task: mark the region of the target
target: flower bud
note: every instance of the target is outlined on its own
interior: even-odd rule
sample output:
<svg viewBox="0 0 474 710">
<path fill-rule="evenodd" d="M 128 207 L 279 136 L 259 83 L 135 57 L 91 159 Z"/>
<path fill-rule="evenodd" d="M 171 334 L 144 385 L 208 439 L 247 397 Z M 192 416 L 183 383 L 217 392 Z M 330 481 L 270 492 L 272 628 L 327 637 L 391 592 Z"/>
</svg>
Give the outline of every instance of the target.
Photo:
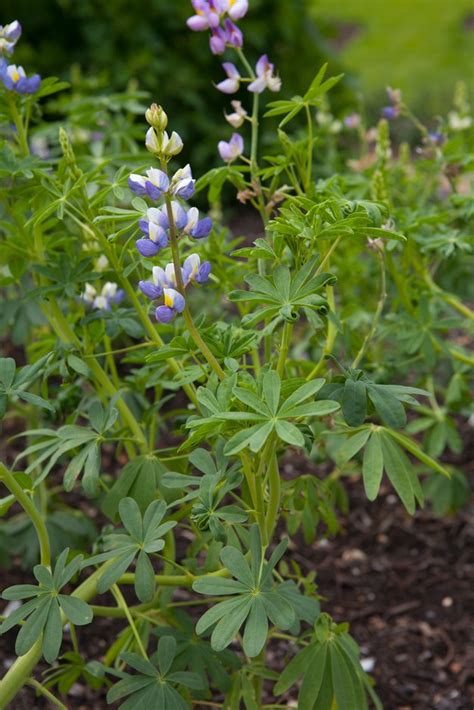
<svg viewBox="0 0 474 710">
<path fill-rule="evenodd" d="M 161 151 L 164 157 L 169 158 L 176 155 L 180 153 L 183 148 L 183 144 L 182 140 L 178 134 L 174 130 L 169 138 L 166 132 L 163 135 L 163 139 L 161 147 Z"/>
<path fill-rule="evenodd" d="M 154 103 L 146 110 L 145 117 L 149 125 L 161 132 L 165 130 L 167 126 L 168 122 L 168 117 L 163 108 L 155 103 Z"/>
</svg>

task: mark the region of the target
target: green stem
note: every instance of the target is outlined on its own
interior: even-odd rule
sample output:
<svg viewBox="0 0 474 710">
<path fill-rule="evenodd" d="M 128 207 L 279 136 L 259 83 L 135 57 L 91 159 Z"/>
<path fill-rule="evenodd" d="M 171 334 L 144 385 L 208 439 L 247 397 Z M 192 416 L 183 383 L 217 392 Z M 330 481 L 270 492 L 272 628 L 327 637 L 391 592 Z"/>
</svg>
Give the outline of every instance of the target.
<svg viewBox="0 0 474 710">
<path fill-rule="evenodd" d="M 137 643 L 139 649 L 145 660 L 148 660 L 148 656 L 141 639 L 129 608 L 117 584 L 115 584 L 111 587 L 111 591 L 119 606 L 122 609 L 131 629 Z"/>
<path fill-rule="evenodd" d="M 281 493 L 281 482 L 277 456 L 275 452 L 271 459 L 268 469 L 268 477 L 269 499 L 266 518 L 266 527 L 268 539 L 271 540 L 272 538 L 279 512 Z"/>
<path fill-rule="evenodd" d="M 431 289 L 451 307 L 470 320 L 474 320 L 474 313 L 468 306 L 464 305 L 456 295 L 445 291 L 435 284 L 428 272 L 425 272 L 424 277 L 425 281 Z"/>
<path fill-rule="evenodd" d="M 372 325 L 365 337 L 361 347 L 354 360 L 351 366 L 354 370 L 358 367 L 365 353 L 369 343 L 373 337 L 377 329 L 387 297 L 386 284 L 386 277 L 385 262 L 383 252 L 379 250 L 378 254 L 380 261 L 380 295 L 376 310 L 372 321 Z"/>
<path fill-rule="evenodd" d="M 27 682 L 27 684 L 34 688 L 38 693 L 46 698 L 54 705 L 62 710 L 68 710 L 67 706 L 65 705 L 57 698 L 43 685 L 31 677 Z"/>
<path fill-rule="evenodd" d="M 306 112 L 308 129 L 308 136 L 307 159 L 307 167 L 306 186 L 306 190 L 308 190 L 311 184 L 312 176 L 313 150 L 313 127 L 312 122 L 311 111 L 309 105 L 305 103 L 305 108 Z"/>
<path fill-rule="evenodd" d="M 5 93 L 7 102 L 11 116 L 16 128 L 19 146 L 22 154 L 25 157 L 29 155 L 29 148 L 25 128 L 17 106 L 10 92 L 8 91 Z"/>
<path fill-rule="evenodd" d="M 34 526 L 39 542 L 41 564 L 49 568 L 51 567 L 51 553 L 49 537 L 45 522 L 33 502 L 28 495 L 18 483 L 12 473 L 0 462 L 0 478 L 8 489 L 15 497 L 17 501 L 22 507 Z"/>
<path fill-rule="evenodd" d="M 183 316 L 189 332 L 194 342 L 212 369 L 222 381 L 225 377 L 225 373 L 217 360 L 207 345 L 203 340 L 198 330 L 195 325 L 185 299 L 185 308 L 183 311 Z M 177 239 L 177 232 L 172 209 L 172 201 L 170 195 L 166 194 L 165 199 L 169 226 L 170 244 L 172 253 L 177 289 L 180 294 L 185 298 L 185 290 L 182 277 L 179 249 Z"/>
<path fill-rule="evenodd" d="M 320 359 L 313 369 L 306 378 L 309 381 L 315 378 L 320 371 L 326 359 L 332 352 L 337 333 L 336 327 L 332 321 L 328 317 L 326 341 Z M 327 286 L 326 290 L 327 294 L 327 300 L 331 311 L 335 312 L 335 307 L 334 290 L 332 286 Z"/>
<path fill-rule="evenodd" d="M 293 330 L 293 326 L 291 322 L 285 321 L 283 329 L 282 337 L 279 356 L 277 366 L 277 371 L 281 378 L 282 374 L 283 375 L 288 354 L 289 347 Z"/>
</svg>

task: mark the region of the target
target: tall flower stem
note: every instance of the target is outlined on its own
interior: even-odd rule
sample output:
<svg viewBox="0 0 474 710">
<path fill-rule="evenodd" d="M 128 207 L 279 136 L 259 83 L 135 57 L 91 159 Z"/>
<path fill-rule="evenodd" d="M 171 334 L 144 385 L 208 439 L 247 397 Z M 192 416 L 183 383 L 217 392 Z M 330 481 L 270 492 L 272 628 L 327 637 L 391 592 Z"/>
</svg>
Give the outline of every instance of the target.
<svg viewBox="0 0 474 710">
<path fill-rule="evenodd" d="M 313 126 L 312 121 L 311 110 L 308 104 L 305 104 L 305 107 L 307 119 L 308 133 L 307 164 L 306 187 L 305 185 L 307 191 L 311 185 L 312 175 L 313 151 Z"/>
<path fill-rule="evenodd" d="M 12 473 L 0 462 L 0 479 L 12 494 L 30 519 L 35 529 L 39 543 L 41 564 L 49 568 L 51 565 L 51 553 L 49 537 L 45 522 L 43 518 L 31 499 L 19 484 Z"/>
</svg>

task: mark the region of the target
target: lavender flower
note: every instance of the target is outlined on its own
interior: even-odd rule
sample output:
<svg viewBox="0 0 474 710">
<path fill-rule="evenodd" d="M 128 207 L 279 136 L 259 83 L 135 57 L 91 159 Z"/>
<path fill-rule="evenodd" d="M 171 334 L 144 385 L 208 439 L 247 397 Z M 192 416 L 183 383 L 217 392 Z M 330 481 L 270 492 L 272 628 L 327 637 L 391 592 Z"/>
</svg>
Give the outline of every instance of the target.
<svg viewBox="0 0 474 710">
<path fill-rule="evenodd" d="M 218 149 L 221 159 L 226 162 L 231 162 L 241 155 L 244 149 L 244 142 L 242 137 L 234 132 L 229 142 L 221 141 L 218 144 Z"/>
<path fill-rule="evenodd" d="M 182 313 L 185 307 L 185 298 L 177 290 L 170 288 L 165 288 L 163 291 L 164 301 L 164 305 L 159 306 L 156 308 L 155 315 L 157 320 L 162 323 L 168 323 L 174 318 L 177 313 Z"/>
<path fill-rule="evenodd" d="M 187 19 L 187 26 L 194 31 L 202 31 L 218 27 L 222 18 L 227 14 L 233 20 L 239 20 L 245 15 L 248 9 L 248 0 L 191 0 L 194 9 L 196 14 Z"/>
<path fill-rule="evenodd" d="M 200 258 L 198 254 L 193 253 L 186 258 L 183 264 L 182 272 L 184 285 L 187 286 L 192 281 L 202 284 L 207 282 L 211 271 L 211 265 L 209 261 L 206 261 L 201 264 Z"/>
<path fill-rule="evenodd" d="M 237 48 L 241 48 L 243 45 L 243 35 L 240 29 L 230 20 L 226 19 L 224 23 L 224 27 L 219 26 L 212 29 L 212 33 L 210 39 L 210 48 L 213 54 L 219 55 L 224 53 L 226 46 Z"/>
<path fill-rule="evenodd" d="M 6 89 L 22 94 L 33 94 L 39 89 L 41 81 L 40 76 L 36 74 L 27 77 L 23 67 L 14 65 L 8 65 L 5 63 L 0 64 L 0 81 L 2 82 Z"/>
<path fill-rule="evenodd" d="M 361 126 L 361 118 L 360 114 L 354 112 L 345 117 L 343 122 L 344 122 L 345 127 L 349 129 L 355 129 Z"/>
<path fill-rule="evenodd" d="M 212 228 L 212 220 L 208 217 L 199 220 L 199 210 L 195 207 L 193 207 L 188 210 L 186 217 L 187 221 L 183 229 L 186 234 L 196 239 L 200 239 L 208 236 Z"/>
<path fill-rule="evenodd" d="M 240 81 L 241 77 L 239 72 L 234 64 L 229 62 L 224 62 L 222 66 L 228 78 L 220 82 L 215 87 L 220 91 L 224 93 L 230 94 L 234 93 L 238 91 L 240 85 Z"/>
<path fill-rule="evenodd" d="M 236 100 L 232 100 L 231 104 L 234 110 L 231 114 L 225 114 L 225 117 L 228 123 L 235 128 L 239 128 L 243 124 L 248 113 L 242 106 L 241 102 Z"/>
<path fill-rule="evenodd" d="M 137 240 L 135 244 L 140 254 L 145 257 L 150 257 L 154 256 L 162 249 L 168 246 L 169 239 L 166 231 L 168 227 L 168 222 L 167 218 L 160 209 L 150 207 L 147 211 L 147 218 L 140 219 L 139 226 L 144 235 L 141 239 Z"/>
<path fill-rule="evenodd" d="M 152 300 L 154 300 L 161 297 L 165 288 L 175 288 L 177 284 L 175 275 L 174 264 L 169 263 L 164 271 L 159 265 L 152 268 L 152 281 L 139 281 L 139 287 L 143 294 Z"/>
<path fill-rule="evenodd" d="M 262 93 L 267 88 L 273 92 L 278 92 L 281 88 L 281 79 L 273 74 L 274 69 L 274 65 L 270 63 L 266 54 L 260 57 L 256 65 L 256 72 L 257 78 L 249 84 L 248 89 L 250 92 L 257 93 Z"/>
<path fill-rule="evenodd" d="M 131 190 L 136 194 L 140 196 L 147 196 L 151 199 L 157 199 L 169 189 L 169 180 L 166 174 L 162 170 L 151 168 L 146 172 L 146 178 L 137 174 L 132 174 L 129 176 L 128 183 Z"/>
<path fill-rule="evenodd" d="M 172 194 L 185 200 L 188 200 L 194 194 L 195 188 L 195 181 L 192 176 L 191 166 L 188 164 L 183 168 L 179 169 L 174 175 L 171 181 L 171 190 Z"/>
<path fill-rule="evenodd" d="M 14 49 L 16 43 L 21 35 L 22 29 L 20 23 L 16 20 L 4 26 L 0 25 L 0 55 L 4 54 L 11 55 Z"/>
<path fill-rule="evenodd" d="M 382 109 L 382 113 L 383 117 L 389 120 L 392 120 L 398 117 L 400 113 L 400 110 L 398 106 L 387 106 Z"/>
</svg>

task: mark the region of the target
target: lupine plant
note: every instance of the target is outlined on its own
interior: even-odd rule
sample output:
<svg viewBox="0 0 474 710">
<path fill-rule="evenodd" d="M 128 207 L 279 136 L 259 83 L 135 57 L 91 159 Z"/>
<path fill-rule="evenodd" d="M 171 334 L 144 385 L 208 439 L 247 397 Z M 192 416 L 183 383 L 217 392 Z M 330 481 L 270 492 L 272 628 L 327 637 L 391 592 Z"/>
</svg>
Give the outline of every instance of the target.
<svg viewBox="0 0 474 710">
<path fill-rule="evenodd" d="M 249 9 L 245 0 L 194 0 L 189 30 L 208 33 L 211 53 L 225 57 L 216 90 L 232 96 L 216 146 L 216 166 L 196 179 L 179 155 L 188 149 L 160 104 L 145 105 L 141 92 L 104 97 L 99 107 L 86 96 L 68 95 L 65 83 L 28 74 L 9 60 L 22 29 L 16 21 L 0 28 L 1 194 L 1 328 L 14 347 L 0 361 L 0 412 L 17 458 L 0 466 L 1 497 L 0 560 L 20 555 L 29 581 L 2 590 L 5 608 L 0 633 L 16 631 L 16 659 L 0 681 L 0 708 L 7 708 L 25 683 L 60 708 L 67 708 L 67 693 L 79 678 L 119 707 L 149 710 L 212 706 L 231 710 L 296 706 L 304 710 L 357 710 L 381 705 L 347 624 L 326 614 L 314 572 L 305 573 L 290 554 L 297 545 L 304 556 L 315 539 L 339 532 L 339 515 L 348 508 L 344 477 L 357 475 L 370 502 L 390 485 L 410 516 L 428 497 L 438 512 L 451 512 L 464 502 L 465 482 L 461 473 L 439 460 L 446 446 L 457 452 L 463 445 L 456 426 L 468 412 L 468 375 L 474 361 L 467 348 L 470 322 L 468 269 L 473 212 L 464 175 L 473 165 L 468 150 L 472 127 L 467 97 L 460 87 L 447 121 L 430 131 L 405 106 L 400 90 L 392 90 L 377 127 L 367 128 L 356 109 L 336 119 L 327 94 L 341 77 L 328 77 L 323 65 L 303 96 L 290 96 L 269 57 L 247 58 L 240 22 Z M 238 201 L 254 209 L 257 237 L 253 240 L 221 226 L 223 207 L 236 192 Z M 87 657 L 82 633 L 105 617 L 118 623 L 104 656 Z M 413 127 L 415 147 L 391 144 L 390 129 L 402 120 Z M 132 137 L 142 134 L 140 149 Z"/>
</svg>

